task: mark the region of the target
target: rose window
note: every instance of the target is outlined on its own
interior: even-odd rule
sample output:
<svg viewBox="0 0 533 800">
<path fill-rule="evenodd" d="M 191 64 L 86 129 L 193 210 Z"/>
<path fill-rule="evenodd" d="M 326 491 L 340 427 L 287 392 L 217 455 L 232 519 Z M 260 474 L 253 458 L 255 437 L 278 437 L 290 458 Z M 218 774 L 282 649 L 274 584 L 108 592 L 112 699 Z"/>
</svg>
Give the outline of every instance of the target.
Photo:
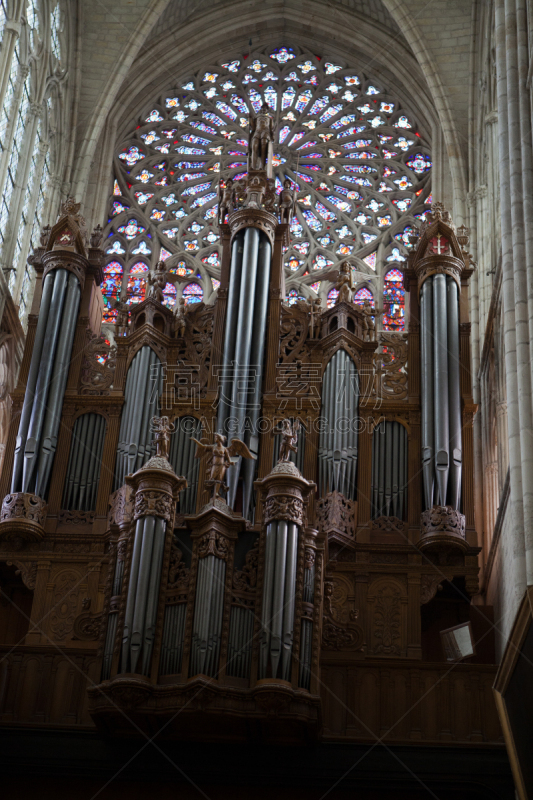
<svg viewBox="0 0 533 800">
<path fill-rule="evenodd" d="M 286 178 L 297 191 L 297 209 L 291 225 L 290 244 L 284 251 L 288 300 L 322 295 L 324 306 L 333 302 L 331 274 L 345 258 L 353 265 L 356 284 L 372 287 L 372 297 L 380 297 L 384 291 L 383 275 L 394 266 L 400 274 L 410 242 L 430 202 L 430 152 L 413 113 L 388 92 L 386 86 L 350 65 L 321 58 L 297 48 L 282 47 L 239 56 L 211 65 L 176 82 L 173 89 L 147 104 L 138 121 L 138 127 L 116 150 L 114 192 L 110 200 L 104 285 L 105 321 L 114 321 L 113 301 L 119 296 L 131 303 L 142 301 L 146 287 L 146 271 L 158 261 L 167 259 L 172 287 L 165 290 L 165 303 L 172 306 L 182 294 L 187 302 L 212 301 L 219 284 L 221 256 L 217 223 L 218 181 L 243 177 L 247 170 L 248 118 L 266 101 L 275 120 L 273 168 L 278 194 Z M 396 281 L 388 287 L 394 329 L 399 329 L 399 295 L 390 293 L 399 287 Z"/>
</svg>

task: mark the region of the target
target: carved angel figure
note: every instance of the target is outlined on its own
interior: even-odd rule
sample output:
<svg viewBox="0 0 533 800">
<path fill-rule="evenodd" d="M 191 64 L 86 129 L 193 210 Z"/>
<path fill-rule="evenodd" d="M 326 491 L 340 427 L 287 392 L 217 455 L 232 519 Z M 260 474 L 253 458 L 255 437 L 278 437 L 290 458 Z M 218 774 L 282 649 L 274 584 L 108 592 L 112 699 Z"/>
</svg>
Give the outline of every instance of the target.
<svg viewBox="0 0 533 800">
<path fill-rule="evenodd" d="M 169 422 L 169 418 L 166 416 L 161 417 L 153 417 L 151 420 L 151 427 L 154 434 L 154 441 L 156 445 L 156 454 L 157 456 L 168 460 L 170 445 L 170 433 L 175 430 L 175 425 Z"/>
<path fill-rule="evenodd" d="M 219 182 L 218 194 L 219 200 L 219 205 L 218 220 L 219 224 L 223 224 L 225 219 L 226 214 L 230 214 L 233 212 L 235 203 L 234 198 L 234 186 L 233 181 L 230 177 L 223 188 Z"/>
<path fill-rule="evenodd" d="M 180 297 L 174 308 L 175 333 L 181 338 L 184 338 L 186 329 L 186 306 L 184 297 Z"/>
<path fill-rule="evenodd" d="M 256 117 L 252 116 L 250 120 L 249 168 L 249 170 L 266 170 L 267 166 L 270 146 L 274 140 L 273 120 L 269 112 L 269 105 L 264 102 Z"/>
<path fill-rule="evenodd" d="M 369 300 L 365 299 L 363 304 L 360 309 L 364 316 L 363 321 L 363 339 L 366 341 L 371 341 L 375 339 L 375 317 L 381 313 L 381 309 L 375 308 L 372 307 Z"/>
<path fill-rule="evenodd" d="M 296 190 L 291 189 L 291 182 L 289 179 L 285 179 L 282 190 L 279 196 L 279 201 L 278 206 L 280 223 L 285 223 L 290 224 L 293 216 L 296 199 Z"/>
<path fill-rule="evenodd" d="M 348 261 L 343 261 L 340 266 L 339 275 L 335 287 L 339 292 L 337 303 L 343 302 L 352 302 L 353 298 L 353 291 L 355 287 L 354 282 L 353 273 L 351 265 Z"/>
<path fill-rule="evenodd" d="M 250 452 L 245 443 L 238 439 L 233 439 L 229 447 L 225 446 L 226 438 L 223 434 L 214 433 L 215 442 L 211 444 L 207 444 L 204 440 L 199 441 L 193 437 L 190 438 L 197 444 L 196 458 L 201 458 L 209 454 L 212 454 L 212 460 L 209 477 L 204 484 L 209 488 L 214 487 L 213 499 L 217 498 L 220 490 L 226 492 L 228 488 L 224 482 L 227 469 L 232 466 L 236 457 L 241 456 L 248 459 L 255 459 L 255 456 Z"/>
<path fill-rule="evenodd" d="M 281 441 L 279 454 L 278 463 L 289 461 L 291 452 L 297 453 L 297 449 L 298 432 L 301 424 L 297 418 L 293 425 L 289 419 L 285 419 L 282 423 Z"/>
<path fill-rule="evenodd" d="M 147 275 L 147 280 L 148 286 L 147 297 L 153 298 L 156 302 L 163 303 L 164 299 L 163 291 L 166 284 L 166 271 L 163 260 L 156 263 L 155 272 L 149 271 Z"/>
</svg>

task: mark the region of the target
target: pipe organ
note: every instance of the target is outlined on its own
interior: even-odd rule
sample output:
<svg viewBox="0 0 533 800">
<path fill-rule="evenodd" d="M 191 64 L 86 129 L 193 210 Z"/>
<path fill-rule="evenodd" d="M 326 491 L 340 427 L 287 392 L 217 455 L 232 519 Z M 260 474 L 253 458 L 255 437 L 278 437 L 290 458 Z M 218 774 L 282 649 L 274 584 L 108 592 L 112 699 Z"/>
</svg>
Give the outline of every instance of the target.
<svg viewBox="0 0 533 800">
<path fill-rule="evenodd" d="M 103 249 L 98 229 L 88 238 L 76 203 L 67 202 L 55 227 L 45 230 L 32 260 L 39 279 L 1 479 L 0 556 L 16 546 L 18 563 L 36 563 L 34 620 L 48 623 L 49 588 L 61 580 L 84 585 L 84 598 L 71 588 L 72 608 L 53 631 L 30 628 L 26 645 L 46 647 L 46 636 L 93 654 L 96 673 L 87 689 L 91 720 L 102 729 L 118 735 L 165 726 L 166 734 L 186 738 L 267 739 L 300 744 L 333 734 L 349 740 L 363 736 L 341 723 L 329 697 L 353 670 L 398 670 L 423 661 L 422 605 L 433 602 L 440 583 L 459 581 L 469 595 L 477 591 L 477 552 L 473 511 L 471 423 L 475 409 L 471 396 L 466 295 L 471 268 L 464 229 L 457 233 L 442 206 L 435 204 L 410 256 L 404 277 L 410 298 L 409 333 L 375 333 L 344 280 L 333 308 L 321 309 L 304 301 L 285 303 L 283 252 L 288 241 L 292 211 L 286 196 L 278 203 L 269 160 L 252 134 L 247 172 L 218 211 L 223 251 L 221 282 L 214 304 L 191 304 L 180 319 L 164 303 L 155 278 L 146 300 L 130 308 L 130 318 L 108 343 L 100 330 Z M 158 265 L 158 277 L 171 281 L 172 258 Z M 262 108 L 254 131 L 269 129 L 269 112 Z"/>
</svg>

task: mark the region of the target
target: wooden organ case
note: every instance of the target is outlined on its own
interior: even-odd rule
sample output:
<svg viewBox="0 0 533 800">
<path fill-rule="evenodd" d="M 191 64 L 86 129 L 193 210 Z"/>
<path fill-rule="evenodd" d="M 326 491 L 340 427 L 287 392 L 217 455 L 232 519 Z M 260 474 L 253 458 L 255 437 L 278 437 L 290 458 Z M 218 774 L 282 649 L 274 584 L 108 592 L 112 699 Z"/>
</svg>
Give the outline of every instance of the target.
<svg viewBox="0 0 533 800">
<path fill-rule="evenodd" d="M 103 249 L 98 229 L 88 240 L 78 206 L 69 201 L 33 256 L 38 282 L 1 481 L 0 557 L 34 595 L 23 644 L 4 643 L 0 721 L 101 729 L 115 735 L 136 736 L 139 731 L 192 740 L 263 741 L 293 744 L 322 740 L 452 743 L 501 741 L 491 690 L 495 669 L 488 654 L 450 668 L 435 642 L 451 611 L 469 619 L 471 598 L 478 590 L 478 553 L 473 513 L 473 447 L 467 283 L 471 270 L 465 230 L 456 233 L 447 212 L 435 205 L 410 257 L 404 278 L 410 299 L 408 333 L 378 332 L 342 286 L 336 304 L 330 309 L 284 301 L 283 248 L 289 236 L 290 210 L 277 203 L 268 168 L 251 155 L 248 175 L 219 219 L 223 251 L 221 283 L 214 305 L 194 304 L 176 317 L 155 292 L 132 310 L 110 347 L 100 332 Z M 254 458 L 232 456 L 226 495 L 212 495 L 215 434 L 225 430 L 228 441 L 240 437 Z M 230 427 L 241 377 L 245 384 L 243 410 Z M 153 416 L 163 425 L 157 452 L 153 443 Z M 278 458 L 280 442 L 295 441 L 290 457 Z M 245 377 L 230 373 L 234 364 L 249 366 Z M 443 613 L 438 596 L 455 598 Z M 206 452 L 199 460 L 194 438 Z"/>
</svg>

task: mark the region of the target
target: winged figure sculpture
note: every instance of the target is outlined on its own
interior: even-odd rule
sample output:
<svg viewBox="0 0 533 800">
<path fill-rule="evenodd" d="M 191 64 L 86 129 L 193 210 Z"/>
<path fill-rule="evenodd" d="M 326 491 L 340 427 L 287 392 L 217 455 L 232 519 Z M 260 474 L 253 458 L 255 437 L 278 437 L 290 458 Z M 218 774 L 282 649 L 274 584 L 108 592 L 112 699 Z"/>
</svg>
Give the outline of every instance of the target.
<svg viewBox="0 0 533 800">
<path fill-rule="evenodd" d="M 212 460 L 209 470 L 209 476 L 204 485 L 209 488 L 214 487 L 213 499 L 217 498 L 220 490 L 226 492 L 228 488 L 224 481 L 227 469 L 233 465 L 239 456 L 249 459 L 255 459 L 255 457 L 249 450 L 245 443 L 238 439 L 233 439 L 228 447 L 225 446 L 226 438 L 223 434 L 214 433 L 215 442 L 211 444 L 191 438 L 197 445 L 195 457 L 200 458 L 210 455 Z"/>
</svg>

